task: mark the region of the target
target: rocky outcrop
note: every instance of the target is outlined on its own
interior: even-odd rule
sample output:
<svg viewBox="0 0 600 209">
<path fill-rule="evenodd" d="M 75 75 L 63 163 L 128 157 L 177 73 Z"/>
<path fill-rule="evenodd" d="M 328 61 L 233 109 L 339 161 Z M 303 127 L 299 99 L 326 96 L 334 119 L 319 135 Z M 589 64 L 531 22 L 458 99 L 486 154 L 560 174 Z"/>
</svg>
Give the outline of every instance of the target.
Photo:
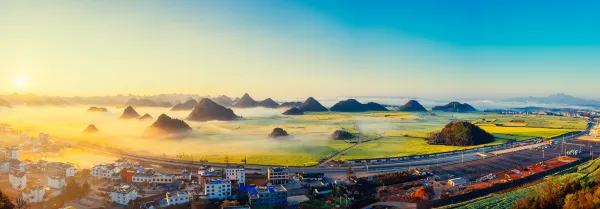
<svg viewBox="0 0 600 209">
<path fill-rule="evenodd" d="M 418 102 L 414 100 L 410 100 L 404 105 L 399 108 L 399 111 L 408 112 L 426 112 L 427 110 Z"/>
<path fill-rule="evenodd" d="M 259 106 L 259 105 L 260 104 L 250 97 L 248 93 L 245 93 L 239 101 L 233 105 L 233 107 L 240 108 L 251 108 Z"/>
<path fill-rule="evenodd" d="M 284 115 L 303 115 L 304 113 L 304 112 L 296 107 L 293 107 L 289 109 L 282 113 Z"/>
<path fill-rule="evenodd" d="M 163 102 L 158 105 L 161 107 L 171 107 L 174 105 L 172 103 L 168 102 Z"/>
<path fill-rule="evenodd" d="M 495 140 L 493 135 L 489 133 L 477 126 L 467 121 L 452 121 L 445 126 L 440 132 L 431 133 L 427 138 L 429 144 L 438 144 L 454 146 L 470 146 L 490 143 Z"/>
<path fill-rule="evenodd" d="M 32 99 L 26 102 L 27 107 L 28 106 L 41 106 L 48 105 L 45 102 L 40 99 Z"/>
<path fill-rule="evenodd" d="M 59 98 L 48 98 L 44 100 L 45 105 L 49 105 L 56 106 L 66 105 L 71 104 L 63 99 Z"/>
<path fill-rule="evenodd" d="M 442 106 L 436 106 L 431 109 L 435 111 L 455 112 L 470 112 L 477 111 L 475 108 L 468 104 L 466 103 L 452 102 Z"/>
<path fill-rule="evenodd" d="M 99 128 L 98 130 L 97 127 L 95 125 L 91 124 L 87 126 L 86 129 L 83 130 L 84 133 L 95 133 L 99 132 Z"/>
<path fill-rule="evenodd" d="M 154 135 L 176 135 L 178 136 L 183 134 L 187 134 L 192 131 L 192 128 L 186 123 L 182 120 L 170 117 L 165 114 L 161 114 L 158 118 L 152 125 L 148 127 L 147 132 Z"/>
<path fill-rule="evenodd" d="M 298 107 L 304 103 L 300 102 L 284 102 L 279 106 L 282 107 Z"/>
<path fill-rule="evenodd" d="M 119 117 L 122 119 L 128 119 L 135 118 L 139 118 L 140 116 L 135 110 L 132 106 L 128 106 L 124 111 L 122 115 Z"/>
<path fill-rule="evenodd" d="M 259 101 L 259 106 L 267 108 L 278 108 L 279 106 L 279 104 L 270 98 L 268 98 L 264 100 L 260 102 Z"/>
<path fill-rule="evenodd" d="M 274 128 L 273 130 L 268 136 L 272 138 L 284 137 L 289 135 L 284 129 L 280 128 Z"/>
<path fill-rule="evenodd" d="M 348 100 L 340 101 L 330 108 L 331 111 L 342 112 L 357 112 L 376 111 L 387 111 L 387 108 L 379 104 L 372 102 L 365 104 L 363 104 L 354 99 L 350 99 Z"/>
<path fill-rule="evenodd" d="M 154 118 L 149 114 L 147 113 L 143 115 L 143 116 L 137 119 L 141 120 L 150 120 Z"/>
<path fill-rule="evenodd" d="M 328 111 L 322 104 L 312 97 L 308 97 L 303 104 L 297 108 L 303 111 L 317 112 Z"/>
<path fill-rule="evenodd" d="M 108 110 L 106 108 L 102 107 L 96 107 L 92 106 L 94 107 L 89 107 L 87 110 L 87 112 L 107 112 Z"/>
<path fill-rule="evenodd" d="M 350 133 L 344 130 L 337 130 L 332 133 L 331 138 L 335 140 L 344 140 L 353 138 L 353 135 Z"/>
<path fill-rule="evenodd" d="M 148 99 L 143 99 L 131 98 L 124 104 L 127 106 L 145 107 L 153 107 L 162 106 L 160 105 L 159 105 L 153 101 Z"/>
<path fill-rule="evenodd" d="M 234 103 L 232 99 L 231 98 L 224 95 L 221 95 L 213 99 L 213 101 L 216 102 L 216 103 L 226 107 L 231 107 Z"/>
<path fill-rule="evenodd" d="M 12 108 L 12 105 L 7 101 L 3 99 L 0 99 L 0 107 L 3 107 Z"/>
<path fill-rule="evenodd" d="M 172 111 L 183 111 L 192 110 L 198 103 L 195 99 L 191 99 L 184 103 L 178 104 L 172 107 L 171 110 Z"/>
<path fill-rule="evenodd" d="M 217 120 L 226 121 L 233 120 L 238 118 L 238 116 L 234 114 L 233 110 L 230 109 L 216 103 L 208 98 L 204 98 L 196 105 L 188 116 L 187 120 L 198 121 L 206 121 Z"/>
</svg>

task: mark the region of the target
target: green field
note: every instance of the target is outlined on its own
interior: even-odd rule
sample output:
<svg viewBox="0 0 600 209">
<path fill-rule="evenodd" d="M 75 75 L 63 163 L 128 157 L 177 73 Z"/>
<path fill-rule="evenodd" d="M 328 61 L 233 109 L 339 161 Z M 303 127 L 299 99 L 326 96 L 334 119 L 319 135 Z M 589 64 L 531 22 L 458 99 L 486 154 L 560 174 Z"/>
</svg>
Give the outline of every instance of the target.
<svg viewBox="0 0 600 209">
<path fill-rule="evenodd" d="M 471 113 L 459 115 L 444 113 L 436 113 L 438 116 L 422 116 L 425 118 L 413 123 L 407 122 L 397 122 L 398 130 L 382 130 L 384 138 L 378 140 L 364 143 L 349 151 L 338 158 L 341 160 L 362 159 L 404 156 L 426 154 L 459 150 L 472 148 L 474 147 L 463 147 L 439 145 L 430 145 L 423 139 L 427 134 L 441 129 L 447 121 L 458 119 L 471 121 L 490 133 L 496 137 L 496 141 L 488 145 L 505 143 L 508 140 L 525 140 L 540 137 L 545 138 L 559 136 L 565 134 L 584 130 L 587 126 L 586 121 L 581 119 L 553 116 L 510 116 L 492 114 L 478 113 Z M 509 126 L 515 123 L 510 120 L 522 120 L 526 123 L 520 123 L 515 126 Z"/>
<path fill-rule="evenodd" d="M 3 112 L 0 123 L 7 123 L 34 136 L 41 132 L 48 133 L 54 136 L 77 142 L 89 143 L 144 155 L 149 155 L 180 159 L 183 154 L 186 160 L 239 163 L 245 158 L 251 164 L 302 166 L 313 165 L 357 143 L 357 138 L 349 140 L 334 140 L 329 137 L 336 129 L 344 129 L 355 134 L 362 131 L 368 140 L 339 158 L 343 160 L 413 155 L 457 150 L 469 148 L 437 145 L 429 145 L 423 140 L 429 133 L 440 130 L 450 121 L 464 120 L 473 122 L 496 136 L 496 144 L 511 140 L 522 140 L 538 137 L 549 137 L 585 129 L 587 124 L 583 119 L 553 116 L 531 116 L 490 114 L 481 112 L 469 113 L 456 113 L 438 112 L 432 113 L 380 112 L 346 113 L 328 112 L 310 112 L 300 116 L 282 116 L 283 109 L 254 108 L 250 109 L 235 109 L 236 114 L 244 116 L 241 120 L 201 122 L 186 121 L 196 132 L 191 136 L 175 140 L 159 138 L 145 135 L 144 130 L 154 121 L 124 120 L 118 119 L 123 109 L 112 108 L 106 113 L 86 113 L 87 107 L 72 106 L 66 107 L 40 108 L 18 107 Z M 186 118 L 189 112 L 185 111 L 174 112 L 164 108 L 135 108 L 139 113 L 148 113 L 155 116 L 165 113 L 174 118 Z M 284 128 L 292 137 L 277 139 L 272 139 L 266 136 L 276 127 Z M 99 128 L 101 132 L 92 136 L 82 134 L 82 130 L 89 124 L 93 124 Z"/>
</svg>

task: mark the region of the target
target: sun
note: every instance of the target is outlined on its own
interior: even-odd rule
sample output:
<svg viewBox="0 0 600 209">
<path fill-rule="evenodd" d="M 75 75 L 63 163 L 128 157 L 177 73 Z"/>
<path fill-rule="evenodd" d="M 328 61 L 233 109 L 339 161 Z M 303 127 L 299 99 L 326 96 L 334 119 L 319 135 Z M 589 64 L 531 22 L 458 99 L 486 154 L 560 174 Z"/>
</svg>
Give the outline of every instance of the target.
<svg viewBox="0 0 600 209">
<path fill-rule="evenodd" d="M 27 86 L 27 81 L 25 77 L 19 76 L 20 77 L 16 77 L 14 83 L 15 81 L 15 86 L 19 89 L 25 89 Z"/>
</svg>

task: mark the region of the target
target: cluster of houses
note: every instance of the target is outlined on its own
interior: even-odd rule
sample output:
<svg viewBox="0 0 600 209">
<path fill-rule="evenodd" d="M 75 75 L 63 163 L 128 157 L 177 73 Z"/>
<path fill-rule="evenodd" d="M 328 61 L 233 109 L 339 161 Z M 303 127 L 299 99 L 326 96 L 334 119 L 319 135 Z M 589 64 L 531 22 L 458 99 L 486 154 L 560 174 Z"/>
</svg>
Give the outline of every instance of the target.
<svg viewBox="0 0 600 209">
<path fill-rule="evenodd" d="M 0 173 L 8 173 L 8 181 L 14 191 L 21 192 L 21 199 L 29 203 L 36 203 L 44 201 L 47 198 L 60 195 L 66 186 L 66 179 L 77 174 L 77 170 L 74 165 L 69 163 L 40 161 L 36 163 L 27 163 L 20 160 L 20 152 L 19 148 L 14 146 L 4 148 L 4 160 L 0 164 Z M 25 169 L 30 169 L 40 171 L 41 174 L 45 174 L 47 182 L 41 182 L 39 180 L 30 179 L 28 182 L 28 173 Z"/>
<path fill-rule="evenodd" d="M 211 201 L 218 201 L 245 198 L 250 206 L 283 206 L 287 204 L 288 193 L 284 185 L 289 182 L 289 172 L 287 168 L 270 168 L 267 176 L 268 186 L 263 186 L 247 185 L 246 180 L 246 171 L 243 165 L 233 165 L 220 168 L 209 166 L 200 167 L 195 174 L 184 168 L 180 174 L 168 174 L 156 172 L 151 169 L 145 169 L 141 166 L 135 166 L 125 160 L 118 160 L 114 164 L 108 165 L 97 165 L 92 168 L 92 175 L 96 178 L 118 180 L 123 183 L 119 184 L 112 189 L 111 196 L 112 201 L 118 204 L 124 205 L 137 199 L 139 190 L 142 186 L 149 185 L 157 186 L 174 184 L 177 181 L 188 182 L 192 182 L 192 175 L 193 175 L 202 191 L 199 193 Z M 180 190 L 170 190 L 162 199 L 143 203 L 143 208 L 156 208 L 182 204 L 189 204 L 193 198 L 193 194 Z M 306 179 L 322 179 L 323 175 L 311 176 L 306 176 Z"/>
</svg>

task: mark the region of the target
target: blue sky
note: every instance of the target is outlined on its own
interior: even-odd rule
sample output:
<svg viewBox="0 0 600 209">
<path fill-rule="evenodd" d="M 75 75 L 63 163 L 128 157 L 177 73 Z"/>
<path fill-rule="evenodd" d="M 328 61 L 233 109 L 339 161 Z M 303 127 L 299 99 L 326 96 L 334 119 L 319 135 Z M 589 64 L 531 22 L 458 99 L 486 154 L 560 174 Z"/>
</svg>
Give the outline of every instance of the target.
<svg viewBox="0 0 600 209">
<path fill-rule="evenodd" d="M 99 95 L 123 93 L 146 94 L 181 92 L 190 93 L 240 95 L 246 91 L 260 97 L 365 95 L 376 96 L 473 97 L 504 97 L 566 93 L 589 98 L 597 98 L 600 50 L 600 1 L 466 1 L 351 1 L 282 1 L 268 0 L 246 1 L 56 1 L 50 2 L 0 1 L 0 24 L 5 30 L 0 37 L 0 76 L 7 79 L 0 84 L 1 93 L 19 91 L 55 95 Z M 13 85 L 15 79 L 27 81 L 27 87 Z"/>
</svg>

